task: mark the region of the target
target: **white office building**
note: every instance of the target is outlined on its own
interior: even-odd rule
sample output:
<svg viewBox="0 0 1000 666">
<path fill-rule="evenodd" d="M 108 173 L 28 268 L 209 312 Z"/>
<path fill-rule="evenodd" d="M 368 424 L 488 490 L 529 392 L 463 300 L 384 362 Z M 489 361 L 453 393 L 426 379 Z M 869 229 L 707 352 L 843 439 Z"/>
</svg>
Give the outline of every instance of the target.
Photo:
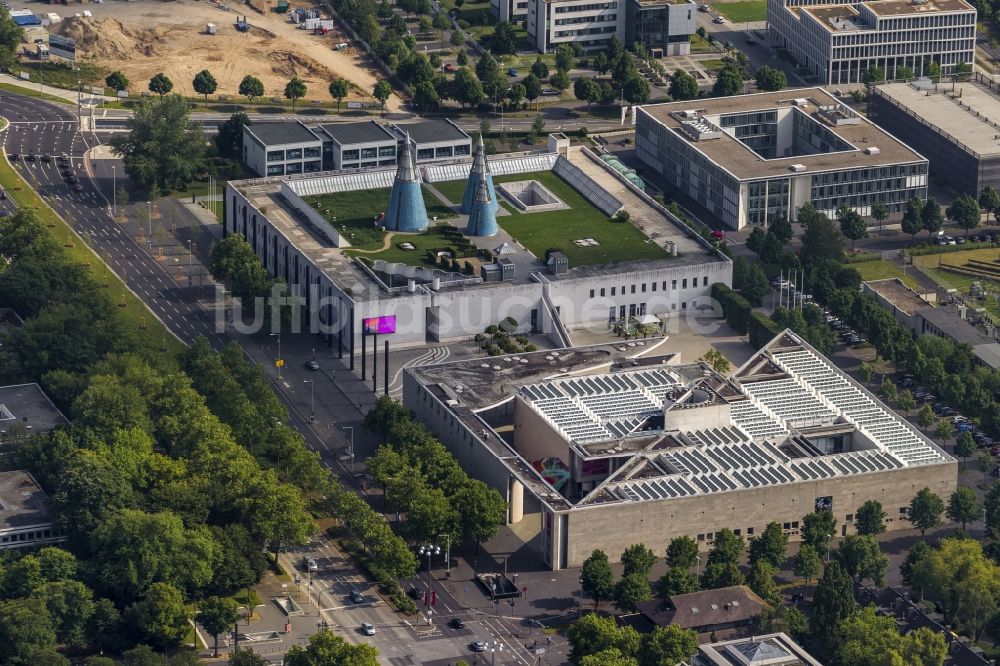
<svg viewBox="0 0 1000 666">
<path fill-rule="evenodd" d="M 898 78 L 900 68 L 910 68 L 916 76 L 931 74 L 931 63 L 938 63 L 942 74 L 951 73 L 958 64 L 974 62 L 977 11 L 966 0 L 876 0 L 871 2 L 815 0 L 767 0 L 768 29 L 772 39 L 791 54 L 801 67 L 805 68 L 823 84 L 847 84 L 860 82 L 870 67 L 881 68 L 889 79 Z"/>
<path fill-rule="evenodd" d="M 604 49 L 615 35 L 628 46 L 638 41 L 651 49 L 662 49 L 666 55 L 683 55 L 690 52 L 690 35 L 696 31 L 695 23 L 696 5 L 694 0 L 529 0 L 527 7 L 527 31 L 537 50 L 544 53 L 553 50 L 561 44 L 574 44 L 590 52 Z"/>
<path fill-rule="evenodd" d="M 243 129 L 243 155 L 245 164 L 259 176 L 275 176 L 317 172 L 322 170 L 322 139 L 301 122 L 271 122 L 246 125 Z"/>
</svg>

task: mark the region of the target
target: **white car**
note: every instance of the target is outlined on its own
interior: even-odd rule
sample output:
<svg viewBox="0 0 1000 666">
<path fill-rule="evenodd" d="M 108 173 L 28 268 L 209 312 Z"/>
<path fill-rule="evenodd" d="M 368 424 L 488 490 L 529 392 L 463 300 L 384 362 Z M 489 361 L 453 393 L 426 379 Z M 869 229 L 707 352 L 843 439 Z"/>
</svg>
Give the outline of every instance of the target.
<svg viewBox="0 0 1000 666">
<path fill-rule="evenodd" d="M 726 22 L 725 21 L 724 17 L 720 16 L 716 16 L 713 20 L 714 23 L 719 24 L 723 24 Z"/>
<path fill-rule="evenodd" d="M 365 622 L 361 624 L 361 630 L 364 635 L 370 636 L 374 636 L 376 632 L 375 628 L 372 624 Z"/>
<path fill-rule="evenodd" d="M 318 564 L 316 560 L 312 558 L 307 558 L 307 569 L 309 573 L 314 573 L 318 572 Z"/>
</svg>

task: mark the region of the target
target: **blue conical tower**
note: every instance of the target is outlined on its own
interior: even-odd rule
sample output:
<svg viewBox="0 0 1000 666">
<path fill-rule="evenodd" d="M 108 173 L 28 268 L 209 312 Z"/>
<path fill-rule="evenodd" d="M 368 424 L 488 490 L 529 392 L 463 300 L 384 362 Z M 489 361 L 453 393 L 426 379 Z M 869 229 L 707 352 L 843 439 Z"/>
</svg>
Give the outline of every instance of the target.
<svg viewBox="0 0 1000 666">
<path fill-rule="evenodd" d="M 417 170 L 411 149 L 409 137 L 407 133 L 403 146 L 398 168 L 391 191 L 388 210 L 385 221 L 387 231 L 414 232 L 425 230 L 428 225 L 428 218 L 423 198 Z"/>
<path fill-rule="evenodd" d="M 480 180 L 469 217 L 466 234 L 472 236 L 491 236 L 496 234 L 498 230 L 496 219 L 496 208 L 495 203 L 490 197 L 487 180 Z"/>
<path fill-rule="evenodd" d="M 473 163 L 466 186 L 461 207 L 461 211 L 466 214 L 471 213 L 480 182 L 485 181 L 487 185 L 489 197 L 494 214 L 498 207 L 492 176 L 489 167 L 481 134 L 480 134 Z"/>
</svg>

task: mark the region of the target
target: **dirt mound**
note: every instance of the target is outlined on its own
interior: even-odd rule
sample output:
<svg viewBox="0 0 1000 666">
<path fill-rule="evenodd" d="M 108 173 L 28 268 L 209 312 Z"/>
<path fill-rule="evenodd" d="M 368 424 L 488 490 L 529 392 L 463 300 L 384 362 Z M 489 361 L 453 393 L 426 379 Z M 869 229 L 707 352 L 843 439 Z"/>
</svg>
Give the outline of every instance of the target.
<svg viewBox="0 0 1000 666">
<path fill-rule="evenodd" d="M 268 54 L 268 59 L 272 61 L 271 72 L 286 77 L 313 77 L 331 81 L 335 76 L 331 70 L 309 57 L 287 51 L 273 51 Z"/>
<path fill-rule="evenodd" d="M 250 35 L 263 39 L 270 40 L 276 38 L 276 34 L 269 30 L 256 26 L 251 23 Z"/>
<path fill-rule="evenodd" d="M 150 29 L 130 29 L 115 19 L 89 18 L 85 19 L 73 17 L 59 23 L 59 34 L 74 39 L 77 53 L 85 57 L 108 60 L 126 60 L 138 57 L 148 57 L 160 55 L 158 48 L 167 44 L 169 29 L 163 26 Z"/>
</svg>

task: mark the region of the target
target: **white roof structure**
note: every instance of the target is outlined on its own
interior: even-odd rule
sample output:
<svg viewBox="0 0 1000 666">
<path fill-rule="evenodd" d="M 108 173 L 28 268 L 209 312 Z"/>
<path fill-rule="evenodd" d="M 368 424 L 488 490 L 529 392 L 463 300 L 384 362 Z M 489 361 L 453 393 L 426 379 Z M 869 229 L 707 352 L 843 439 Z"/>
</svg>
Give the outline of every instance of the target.
<svg viewBox="0 0 1000 666">
<path fill-rule="evenodd" d="M 727 380 L 703 366 L 657 366 L 559 378 L 520 387 L 519 398 L 560 434 L 582 458 L 619 457 L 633 451 L 636 458 L 597 487 L 589 497 L 602 502 L 656 500 L 842 477 L 952 461 L 948 455 L 790 331 L 783 332 Z M 835 436 L 850 443 L 841 451 L 831 449 Z"/>
</svg>

